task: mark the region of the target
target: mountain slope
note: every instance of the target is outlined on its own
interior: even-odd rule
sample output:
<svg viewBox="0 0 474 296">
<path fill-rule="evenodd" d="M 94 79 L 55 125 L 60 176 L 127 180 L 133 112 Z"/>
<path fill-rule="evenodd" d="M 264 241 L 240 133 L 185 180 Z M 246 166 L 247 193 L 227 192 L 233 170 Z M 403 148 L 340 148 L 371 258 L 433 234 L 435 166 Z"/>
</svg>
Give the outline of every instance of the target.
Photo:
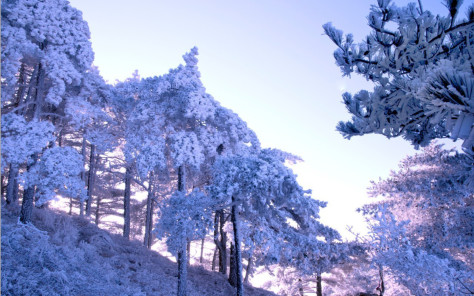
<svg viewBox="0 0 474 296">
<path fill-rule="evenodd" d="M 47 209 L 39 209 L 35 211 L 32 225 L 17 223 L 17 210 L 6 209 L 2 207 L 2 242 L 2 277 L 1 285 L 2 295 L 144 295 L 175 295 L 177 287 L 177 265 L 166 258 L 141 246 L 138 242 L 130 242 L 117 235 L 111 234 L 79 217 L 73 217 Z M 236 290 L 228 284 L 226 277 L 221 274 L 198 267 L 190 266 L 188 278 L 188 292 L 189 296 L 200 295 L 234 295 Z M 247 286 L 245 295 L 266 296 L 276 295 L 266 291 Z"/>
</svg>

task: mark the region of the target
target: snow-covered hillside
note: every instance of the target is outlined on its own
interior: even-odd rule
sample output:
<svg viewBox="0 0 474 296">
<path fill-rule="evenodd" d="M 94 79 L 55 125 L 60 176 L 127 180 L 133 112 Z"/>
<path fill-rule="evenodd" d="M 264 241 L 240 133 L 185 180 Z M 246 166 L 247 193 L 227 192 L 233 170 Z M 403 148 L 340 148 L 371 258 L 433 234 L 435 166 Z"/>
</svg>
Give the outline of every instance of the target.
<svg viewBox="0 0 474 296">
<path fill-rule="evenodd" d="M 74 217 L 47 209 L 38 209 L 34 211 L 32 224 L 17 223 L 18 217 L 16 210 L 2 208 L 2 287 L 2 295 L 92 295 L 172 295 L 176 293 L 177 277 L 177 269 L 176 264 L 156 252 L 148 250 L 135 241 L 127 241 L 121 236 L 112 234 L 79 217 Z M 236 291 L 228 283 L 226 277 L 220 273 L 208 271 L 200 267 L 190 266 L 188 277 L 188 295 L 233 295 Z M 244 287 L 248 295 L 270 296 L 275 294 L 248 286 Z"/>
</svg>

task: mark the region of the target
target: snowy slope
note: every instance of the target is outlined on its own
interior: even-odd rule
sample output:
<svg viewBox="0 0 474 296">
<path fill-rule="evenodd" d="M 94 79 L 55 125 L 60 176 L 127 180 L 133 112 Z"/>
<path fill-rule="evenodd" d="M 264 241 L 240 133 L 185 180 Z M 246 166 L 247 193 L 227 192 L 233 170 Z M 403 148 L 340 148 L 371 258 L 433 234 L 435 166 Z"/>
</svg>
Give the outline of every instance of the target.
<svg viewBox="0 0 474 296">
<path fill-rule="evenodd" d="M 175 295 L 177 287 L 177 264 L 153 251 L 149 251 L 137 242 L 130 242 L 117 235 L 111 234 L 78 217 L 73 217 L 47 209 L 38 209 L 34 212 L 33 225 L 25 225 L 18 223 L 16 210 L 2 208 L 1 242 L 2 246 L 2 276 L 1 287 L 2 295 Z M 200 267 L 189 267 L 188 286 L 189 295 L 234 295 L 236 290 L 228 284 L 226 277 L 218 273 L 208 271 Z M 276 295 L 266 291 L 246 286 L 246 295 Z"/>
</svg>

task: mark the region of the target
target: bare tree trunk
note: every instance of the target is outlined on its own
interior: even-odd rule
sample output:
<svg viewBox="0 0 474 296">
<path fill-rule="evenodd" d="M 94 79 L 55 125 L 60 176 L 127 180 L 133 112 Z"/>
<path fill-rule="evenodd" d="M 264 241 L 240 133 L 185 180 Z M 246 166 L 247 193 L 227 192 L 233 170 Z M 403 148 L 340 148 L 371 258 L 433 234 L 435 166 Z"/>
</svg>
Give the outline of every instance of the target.
<svg viewBox="0 0 474 296">
<path fill-rule="evenodd" d="M 317 286 L 316 291 L 317 289 L 316 293 L 317 291 L 317 296 L 322 296 L 322 279 L 321 274 L 322 273 L 318 272 L 316 278 Z"/>
<path fill-rule="evenodd" d="M 95 179 L 96 161 L 95 149 L 95 145 L 91 144 L 90 157 L 89 165 L 89 169 L 87 185 L 87 194 L 88 198 L 86 202 L 85 213 L 86 211 L 86 216 L 90 216 L 91 214 L 92 196 L 92 192 L 94 184 Z"/>
<path fill-rule="evenodd" d="M 229 265 L 229 275 L 228 280 L 231 286 L 235 287 L 237 286 L 236 259 L 235 252 L 235 248 L 232 242 L 230 244 L 230 249 L 229 258 L 230 256 Z"/>
<path fill-rule="evenodd" d="M 18 197 L 18 180 L 17 180 L 19 172 L 19 169 L 18 165 L 10 164 L 10 168 L 8 178 L 8 182 L 6 190 L 6 203 L 9 204 L 15 203 Z"/>
<path fill-rule="evenodd" d="M 218 251 L 219 265 L 219 272 L 226 274 L 227 268 L 227 252 L 226 248 L 227 240 L 227 235 L 224 229 L 225 219 L 224 210 L 217 210 L 215 214 L 214 229 L 214 241 L 216 245 Z"/>
<path fill-rule="evenodd" d="M 22 204 L 20 216 L 20 221 L 25 224 L 31 222 L 31 218 L 33 209 L 33 205 L 35 192 L 35 186 L 30 184 L 24 189 Z M 31 162 L 27 167 L 27 171 L 30 171 L 32 167 L 33 167 L 37 160 L 38 156 L 39 155 L 35 154 L 31 157 Z"/>
<path fill-rule="evenodd" d="M 203 262 L 204 250 L 205 237 L 203 237 L 201 243 L 200 259 L 200 264 L 204 263 Z"/>
<path fill-rule="evenodd" d="M 81 199 L 79 204 L 80 212 L 80 216 L 83 217 L 84 215 L 84 203 L 82 199 Z"/>
<path fill-rule="evenodd" d="M 73 203 L 73 199 L 74 198 L 70 197 L 69 202 L 69 215 L 72 215 Z"/>
<path fill-rule="evenodd" d="M 211 266 L 211 270 L 214 271 L 215 271 L 216 260 L 217 258 L 218 253 L 218 249 L 216 245 L 216 247 L 215 250 L 214 250 L 212 262 Z"/>
<path fill-rule="evenodd" d="M 299 290 L 298 288 L 300 296 L 304 296 L 304 293 L 303 282 L 301 278 L 298 279 Z"/>
<path fill-rule="evenodd" d="M 248 283 L 249 281 L 249 276 L 251 275 L 253 264 L 253 258 L 251 254 L 248 259 L 248 263 L 246 269 L 246 274 L 244 279 L 244 283 Z"/>
<path fill-rule="evenodd" d="M 123 236 L 127 239 L 129 239 L 130 235 L 130 210 L 131 188 L 131 178 L 132 180 L 131 172 L 131 168 L 132 167 L 128 166 L 126 167 L 125 180 L 124 202 L 124 219 Z"/>
<path fill-rule="evenodd" d="M 191 248 L 191 242 L 189 241 L 188 240 L 186 248 L 188 256 L 187 257 L 187 265 L 190 266 Z"/>
<path fill-rule="evenodd" d="M 85 184 L 87 181 L 86 175 L 85 171 L 86 155 L 86 142 L 85 135 L 83 135 L 81 153 L 83 157 L 83 169 L 81 173 L 81 179 Z M 82 217 L 84 214 L 84 204 L 81 198 L 79 206 L 80 208 L 80 216 Z"/>
<path fill-rule="evenodd" d="M 4 185 L 5 181 L 5 179 L 6 179 L 4 175 L 2 173 L 1 178 L 1 193 L 2 199 L 5 198 L 6 200 L 6 189 L 7 185 Z"/>
<path fill-rule="evenodd" d="M 26 72 L 25 65 L 23 62 L 20 67 L 19 73 L 18 86 L 18 90 L 16 96 L 16 106 L 14 107 L 18 107 L 23 104 L 23 98 L 25 94 L 26 86 Z"/>
<path fill-rule="evenodd" d="M 181 251 L 178 251 L 178 292 L 178 296 L 186 296 L 187 292 L 187 261 L 188 263 L 187 254 L 187 246 L 185 245 L 181 247 Z M 182 164 L 178 169 L 178 191 L 185 193 L 186 189 L 186 181 L 185 168 Z"/>
<path fill-rule="evenodd" d="M 153 208 L 152 210 L 153 204 L 153 189 L 152 185 L 153 179 L 153 174 L 151 171 L 149 174 L 149 180 L 147 200 L 146 210 L 145 229 L 144 245 L 149 249 L 151 248 L 151 244 L 152 240 L 151 235 L 152 235 L 151 230 L 152 230 Z"/>
<path fill-rule="evenodd" d="M 379 290 L 379 296 L 383 296 L 385 291 L 384 278 L 383 272 L 383 268 L 380 264 L 379 267 L 379 272 L 380 282 L 379 287 L 376 288 Z"/>
<path fill-rule="evenodd" d="M 240 245 L 240 233 L 238 217 L 238 205 L 235 204 L 235 198 L 236 197 L 232 196 L 232 201 L 231 218 L 233 226 L 234 234 L 235 250 L 235 254 L 236 280 L 237 296 L 243 296 L 244 294 L 243 284 L 242 277 L 242 265 Z"/>
<path fill-rule="evenodd" d="M 187 260 L 186 251 L 184 247 L 184 250 L 178 252 L 178 290 L 177 295 L 180 296 L 186 296 L 187 292 Z"/>
<path fill-rule="evenodd" d="M 41 115 L 43 105 L 44 101 L 43 95 L 44 93 L 44 80 L 45 72 L 43 68 L 41 63 L 39 63 L 38 68 L 38 75 L 36 87 L 36 103 L 34 111 L 34 118 L 39 120 Z"/>
<path fill-rule="evenodd" d="M 101 199 L 98 195 L 97 197 L 95 213 L 95 223 L 98 227 L 100 220 L 100 205 Z"/>
</svg>

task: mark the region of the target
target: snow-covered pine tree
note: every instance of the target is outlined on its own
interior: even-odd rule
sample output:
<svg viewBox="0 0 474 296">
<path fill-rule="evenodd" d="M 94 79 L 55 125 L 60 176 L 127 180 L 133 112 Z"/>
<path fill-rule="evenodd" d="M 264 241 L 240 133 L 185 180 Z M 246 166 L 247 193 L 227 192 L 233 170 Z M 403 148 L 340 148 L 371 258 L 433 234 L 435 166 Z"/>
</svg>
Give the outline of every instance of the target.
<svg viewBox="0 0 474 296">
<path fill-rule="evenodd" d="M 448 293 L 461 294 L 473 291 L 471 280 L 473 276 L 471 254 L 474 246 L 472 240 L 474 209 L 473 205 L 472 166 L 469 156 L 450 150 L 444 150 L 440 145 L 430 145 L 417 155 L 408 157 L 401 162 L 399 171 L 391 173 L 391 177 L 372 184 L 370 194 L 374 197 L 385 197 L 381 201 L 365 206 L 362 210 L 372 221 L 370 228 L 374 247 L 374 261 L 387 268 L 387 272 L 393 275 L 398 283 L 405 286 L 414 294 L 440 295 Z"/>
<path fill-rule="evenodd" d="M 137 83 L 132 111 L 127 121 L 126 156 L 135 161 L 137 170 L 140 176 L 144 177 L 154 171 L 161 173 L 165 170 L 177 176 L 179 185 L 177 189 L 185 197 L 188 191 L 187 180 L 189 173 L 197 173 L 199 169 L 209 165 L 219 152 L 218 147 L 224 147 L 229 152 L 238 150 L 247 143 L 253 146 L 259 146 L 254 134 L 239 117 L 229 110 L 222 107 L 207 93 L 201 81 L 197 65 L 197 48 L 193 48 L 190 52 L 184 55 L 185 65 L 181 65 L 163 76 L 144 79 Z M 182 295 L 186 293 L 186 245 L 177 251 L 179 274 L 178 294 Z M 156 228 L 163 229 L 160 221 Z M 172 233 L 177 236 L 186 234 Z M 163 213 L 171 213 L 174 211 L 166 211 Z M 208 171 L 204 169 L 199 171 Z"/>
<path fill-rule="evenodd" d="M 474 154 L 474 59 L 473 55 L 474 29 L 474 4 L 468 8 L 467 19 L 459 16 L 460 7 L 463 1 L 448 0 L 444 1 L 449 12 L 447 16 L 435 16 L 422 6 L 422 0 L 404 7 L 397 7 L 388 0 L 378 0 L 376 5 L 372 5 L 368 20 L 372 32 L 360 43 L 355 43 L 350 33 L 344 37 L 342 31 L 335 29 L 329 22 L 323 26 L 326 34 L 339 47 L 334 53 L 335 61 L 345 76 L 355 72 L 375 84 L 372 92 L 363 90 L 354 95 L 347 93 L 343 94 L 343 100 L 349 112 L 353 115 L 351 121 L 339 123 L 337 128 L 346 138 L 371 133 L 381 134 L 387 137 L 402 136 L 416 146 L 427 146 L 433 139 L 450 137 L 455 140 L 459 138 L 464 141 L 463 148 L 467 153 Z"/>
<path fill-rule="evenodd" d="M 274 149 L 264 149 L 257 151 L 243 152 L 242 154 L 228 155 L 217 159 L 213 169 L 214 175 L 210 189 L 216 208 L 232 208 L 235 253 L 236 283 L 238 295 L 243 295 L 241 256 L 242 241 L 257 259 L 255 263 L 264 265 L 278 263 L 292 265 L 302 269 L 298 264 L 304 262 L 296 259 L 303 257 L 305 252 L 322 253 L 322 247 L 340 237 L 337 232 L 320 224 L 317 220 L 319 216 L 319 208 L 324 207 L 325 203 L 313 199 L 299 186 L 291 169 L 285 166 L 285 161 L 293 161 L 299 158 L 290 154 Z M 247 234 L 244 240 L 238 233 L 242 231 Z M 324 237 L 326 241 L 316 240 L 317 236 Z M 246 229 L 245 225 L 254 229 Z"/>
<path fill-rule="evenodd" d="M 79 11 L 71 7 L 67 1 L 57 0 L 19 1 L 2 1 L 2 114 L 16 114 L 25 118 L 29 125 L 37 124 L 44 127 L 43 122 L 49 121 L 56 125 L 63 117 L 62 113 L 68 92 L 73 88 L 81 85 L 84 73 L 90 68 L 93 58 L 88 27 Z M 45 155 L 62 153 L 65 158 L 78 159 L 73 155 L 74 151 L 66 149 L 58 149 L 48 152 L 43 149 L 28 156 L 28 162 L 24 159 L 28 176 L 31 177 L 31 172 L 39 160 L 38 167 L 49 162 L 45 159 L 41 161 L 41 151 Z M 39 193 L 42 189 L 38 186 L 45 185 L 26 181 L 22 204 L 21 221 L 29 222 L 33 205 L 33 197 L 36 185 Z M 18 167 L 12 164 L 9 172 L 12 176 L 11 181 L 15 181 Z M 64 174 L 75 177 L 76 169 Z M 53 141 L 47 144 L 49 148 L 54 147 Z M 72 168 L 66 164 L 63 169 Z M 30 149 L 38 150 L 39 146 Z M 11 187 L 17 187 L 13 183 Z"/>
</svg>

